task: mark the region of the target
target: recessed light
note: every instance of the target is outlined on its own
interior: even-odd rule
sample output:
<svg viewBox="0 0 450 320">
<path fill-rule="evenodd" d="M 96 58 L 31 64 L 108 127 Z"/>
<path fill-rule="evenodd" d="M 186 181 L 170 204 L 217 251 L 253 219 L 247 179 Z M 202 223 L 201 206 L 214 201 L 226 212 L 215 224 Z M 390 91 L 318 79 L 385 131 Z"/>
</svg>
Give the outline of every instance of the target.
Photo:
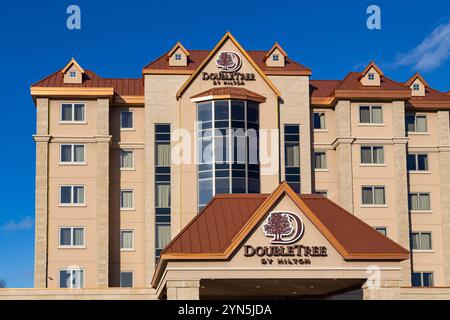
<svg viewBox="0 0 450 320">
<path fill-rule="evenodd" d="M 293 291 L 292 294 L 296 295 L 298 293 L 295 291 Z"/>
<path fill-rule="evenodd" d="M 254 286 L 258 289 L 261 287 L 258 285 Z"/>
<path fill-rule="evenodd" d="M 311 289 L 312 289 L 316 287 L 312 285 L 308 287 L 310 288 Z"/>
</svg>

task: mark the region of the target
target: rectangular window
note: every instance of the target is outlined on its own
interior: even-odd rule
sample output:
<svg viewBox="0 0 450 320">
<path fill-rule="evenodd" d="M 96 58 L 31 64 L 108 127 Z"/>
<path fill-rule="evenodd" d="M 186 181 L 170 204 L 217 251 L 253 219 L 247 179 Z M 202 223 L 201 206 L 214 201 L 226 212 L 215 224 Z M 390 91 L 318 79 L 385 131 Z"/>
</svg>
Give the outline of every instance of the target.
<svg viewBox="0 0 450 320">
<path fill-rule="evenodd" d="M 419 84 L 413 84 L 413 90 L 415 91 L 419 91 L 420 88 Z"/>
<path fill-rule="evenodd" d="M 314 129 L 326 129 L 325 124 L 325 113 L 323 112 L 314 112 L 313 117 L 313 121 Z"/>
<path fill-rule="evenodd" d="M 385 236 L 387 236 L 387 228 L 385 227 L 375 227 L 376 232 L 377 231 Z"/>
<path fill-rule="evenodd" d="M 360 123 L 377 124 L 379 124 L 383 123 L 382 108 L 381 106 L 360 106 Z"/>
<path fill-rule="evenodd" d="M 134 240 L 133 231 L 131 230 L 121 230 L 120 233 L 120 248 L 124 250 L 133 250 L 134 248 Z"/>
<path fill-rule="evenodd" d="M 314 168 L 317 169 L 325 169 L 327 168 L 326 161 L 326 153 L 324 152 L 314 152 Z"/>
<path fill-rule="evenodd" d="M 409 206 L 411 211 L 429 211 L 431 210 L 430 199 L 430 194 L 428 193 L 410 193 L 409 196 Z"/>
<path fill-rule="evenodd" d="M 374 73 L 369 73 L 368 76 L 369 81 L 370 80 L 374 80 L 375 78 L 375 77 Z"/>
<path fill-rule="evenodd" d="M 433 282 L 433 273 L 431 272 L 413 272 L 412 275 L 411 279 L 411 283 L 413 287 L 431 287 L 434 285 Z"/>
<path fill-rule="evenodd" d="M 171 152 L 170 137 L 170 124 L 156 124 L 155 127 L 155 218 L 156 222 L 155 227 L 155 253 L 156 261 L 158 261 L 161 252 L 169 241 L 171 236 L 170 232 L 171 210 L 171 160 L 170 156 Z"/>
<path fill-rule="evenodd" d="M 423 133 L 427 132 L 427 119 L 426 115 L 418 115 L 414 113 L 410 113 L 405 116 L 406 122 L 406 126 L 407 132 L 410 132 Z"/>
<path fill-rule="evenodd" d="M 84 270 L 80 269 L 60 269 L 59 272 L 59 288 L 72 288 L 70 289 L 79 288 L 83 288 L 84 286 Z"/>
<path fill-rule="evenodd" d="M 410 171 L 428 171 L 428 155 L 426 154 L 408 154 L 407 157 L 407 169 Z"/>
<path fill-rule="evenodd" d="M 327 191 L 325 190 L 317 190 L 316 189 L 315 194 L 323 195 L 321 196 L 327 197 Z"/>
<path fill-rule="evenodd" d="M 362 189 L 362 204 L 365 205 L 385 205 L 385 188 L 382 186 L 363 186 Z"/>
<path fill-rule="evenodd" d="M 132 190 L 121 190 L 120 193 L 120 207 L 122 210 L 125 209 L 131 210 L 134 209 L 133 202 L 134 195 L 134 191 Z"/>
<path fill-rule="evenodd" d="M 134 155 L 132 150 L 122 150 L 124 149 L 120 150 L 120 168 L 123 169 L 132 169 L 134 168 L 133 155 Z"/>
<path fill-rule="evenodd" d="M 295 192 L 300 193 L 300 166 L 299 125 L 284 125 L 285 155 L 285 180 Z"/>
<path fill-rule="evenodd" d="M 120 287 L 131 288 L 133 287 L 133 272 L 127 271 L 123 271 L 121 272 L 120 273 Z"/>
<path fill-rule="evenodd" d="M 60 147 L 60 162 L 66 164 L 71 164 L 84 163 L 85 159 L 85 145 L 69 144 L 61 144 Z"/>
<path fill-rule="evenodd" d="M 85 104 L 77 103 L 65 103 L 61 104 L 61 121 L 64 122 L 84 122 L 85 120 Z"/>
<path fill-rule="evenodd" d="M 432 243 L 431 232 L 412 232 L 411 235 L 411 248 L 414 250 L 432 250 Z"/>
<path fill-rule="evenodd" d="M 58 230 L 60 231 L 59 242 L 59 246 L 68 247 L 82 247 L 84 246 L 85 238 L 85 229 L 82 227 L 62 227 Z"/>
<path fill-rule="evenodd" d="M 70 77 L 71 78 L 75 78 L 77 76 L 77 72 L 75 71 L 70 71 L 70 75 L 69 73 Z"/>
<path fill-rule="evenodd" d="M 273 54 L 273 61 L 279 61 L 279 55 L 277 54 Z"/>
<path fill-rule="evenodd" d="M 175 60 L 179 61 L 180 59 L 181 61 L 181 54 L 177 53 L 176 55 L 175 53 Z"/>
<path fill-rule="evenodd" d="M 133 129 L 133 112 L 131 111 L 121 111 L 120 116 L 120 128 L 123 129 Z"/>
<path fill-rule="evenodd" d="M 361 163 L 364 164 L 383 164 L 384 162 L 384 150 L 383 146 L 361 146 Z"/>
<path fill-rule="evenodd" d="M 78 185 L 63 185 L 61 186 L 60 187 L 60 204 L 63 205 L 84 205 L 85 203 L 85 196 L 84 198 L 85 193 L 84 186 Z"/>
</svg>

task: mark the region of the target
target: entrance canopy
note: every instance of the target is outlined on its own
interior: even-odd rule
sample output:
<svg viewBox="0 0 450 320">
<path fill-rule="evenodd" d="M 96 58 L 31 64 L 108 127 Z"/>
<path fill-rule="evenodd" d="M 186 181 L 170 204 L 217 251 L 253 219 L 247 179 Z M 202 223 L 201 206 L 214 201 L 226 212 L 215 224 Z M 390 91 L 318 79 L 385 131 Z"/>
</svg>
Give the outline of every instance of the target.
<svg viewBox="0 0 450 320">
<path fill-rule="evenodd" d="M 235 293 L 240 292 L 245 295 L 246 290 L 241 287 L 248 283 L 248 293 L 256 287 L 255 283 L 272 283 L 278 292 L 284 292 L 286 287 L 291 292 L 301 291 L 303 295 L 308 295 L 302 283 L 314 283 L 313 290 L 309 290 L 309 294 L 325 294 L 332 291 L 349 290 L 364 283 L 371 276 L 375 275 L 377 281 L 390 281 L 399 282 L 401 278 L 400 262 L 409 258 L 409 252 L 327 198 L 319 195 L 298 195 L 286 183 L 282 183 L 272 194 L 242 194 L 216 195 L 200 213 L 167 245 L 162 254 L 153 278 L 153 285 L 161 296 L 175 283 L 198 283 L 198 291 L 221 297 L 221 288 L 224 297 L 229 292 Z"/>
</svg>

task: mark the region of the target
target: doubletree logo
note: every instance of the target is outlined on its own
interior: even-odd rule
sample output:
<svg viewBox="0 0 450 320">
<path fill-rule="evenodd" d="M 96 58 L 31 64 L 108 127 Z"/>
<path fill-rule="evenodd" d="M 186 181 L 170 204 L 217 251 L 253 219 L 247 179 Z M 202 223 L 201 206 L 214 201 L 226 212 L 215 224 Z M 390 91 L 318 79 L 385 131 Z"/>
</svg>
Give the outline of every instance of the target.
<svg viewBox="0 0 450 320">
<path fill-rule="evenodd" d="M 224 51 L 220 52 L 216 60 L 216 64 L 219 69 L 224 72 L 234 72 L 240 69 L 242 64 L 241 57 L 240 59 L 239 55 L 234 52 L 228 51 Z"/>
<path fill-rule="evenodd" d="M 274 211 L 269 214 L 263 223 L 262 226 L 264 233 L 267 237 L 271 237 L 271 244 L 289 244 L 293 243 L 297 241 L 303 236 L 304 230 L 304 225 L 302 221 L 298 215 L 294 213 L 288 212 L 278 211 Z"/>
</svg>

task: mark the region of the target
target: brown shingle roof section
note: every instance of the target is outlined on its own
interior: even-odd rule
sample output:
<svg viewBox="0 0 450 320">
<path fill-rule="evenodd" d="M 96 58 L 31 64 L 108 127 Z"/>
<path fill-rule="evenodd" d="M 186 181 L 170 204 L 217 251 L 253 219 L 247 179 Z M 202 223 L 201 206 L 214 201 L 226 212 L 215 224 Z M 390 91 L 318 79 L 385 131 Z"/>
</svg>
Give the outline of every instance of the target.
<svg viewBox="0 0 450 320">
<path fill-rule="evenodd" d="M 244 88 L 228 87 L 220 87 L 216 88 L 212 88 L 201 93 L 191 96 L 192 99 L 204 97 L 211 97 L 214 99 L 221 99 L 219 98 L 226 99 L 226 98 L 233 99 L 239 99 L 255 101 L 260 102 L 265 102 L 266 98 L 259 94 L 251 91 Z"/>
<path fill-rule="evenodd" d="M 310 91 L 311 97 L 315 97 L 326 98 L 331 96 L 334 91 L 335 88 L 340 84 L 341 80 L 310 80 Z"/>
<path fill-rule="evenodd" d="M 183 255 L 223 254 L 270 195 L 264 194 L 247 195 L 243 194 L 235 194 L 233 195 L 219 195 L 213 198 L 210 202 L 166 247 L 163 252 L 163 260 L 165 254 L 174 256 Z M 408 251 L 393 241 L 379 233 L 371 227 L 327 198 L 317 195 L 293 195 L 303 202 L 312 214 L 348 253 L 347 260 L 358 259 L 368 259 L 369 255 L 375 259 L 388 260 L 405 260 L 408 256 Z"/>
<path fill-rule="evenodd" d="M 197 69 L 207 56 L 210 51 L 206 50 L 189 50 L 190 55 L 188 59 L 188 66 L 170 66 L 167 57 L 167 53 L 150 63 L 143 68 L 144 71 L 161 70 L 168 70 L 177 71 L 188 70 L 193 71 Z M 310 69 L 294 61 L 289 58 L 286 58 L 286 63 L 285 67 L 268 67 L 264 61 L 264 58 L 267 52 L 268 51 L 246 51 L 255 62 L 261 70 L 267 74 L 288 72 L 286 73 L 295 72 L 310 72 Z"/>
<path fill-rule="evenodd" d="M 385 76 L 382 76 L 380 86 L 363 86 L 359 79 L 360 73 L 356 72 L 350 72 L 341 82 L 335 90 L 346 90 L 377 91 L 392 90 L 401 91 L 409 93 L 410 89 L 405 87 L 401 84 L 390 79 Z"/>
<path fill-rule="evenodd" d="M 411 97 L 408 101 L 409 106 L 414 108 L 427 109 L 431 109 L 435 110 L 438 109 L 442 109 L 446 110 L 450 109 L 450 98 L 449 93 L 446 94 L 437 90 L 433 89 L 429 87 L 425 87 L 425 96 L 415 96 Z"/>
<path fill-rule="evenodd" d="M 59 70 L 54 73 L 32 85 L 32 87 L 71 87 L 94 88 L 108 88 L 113 87 L 117 95 L 126 96 L 143 96 L 144 94 L 143 82 L 142 78 L 102 78 L 92 71 L 86 70 L 83 76 L 83 82 L 80 84 L 72 84 L 64 83 L 64 75 Z"/>
</svg>

